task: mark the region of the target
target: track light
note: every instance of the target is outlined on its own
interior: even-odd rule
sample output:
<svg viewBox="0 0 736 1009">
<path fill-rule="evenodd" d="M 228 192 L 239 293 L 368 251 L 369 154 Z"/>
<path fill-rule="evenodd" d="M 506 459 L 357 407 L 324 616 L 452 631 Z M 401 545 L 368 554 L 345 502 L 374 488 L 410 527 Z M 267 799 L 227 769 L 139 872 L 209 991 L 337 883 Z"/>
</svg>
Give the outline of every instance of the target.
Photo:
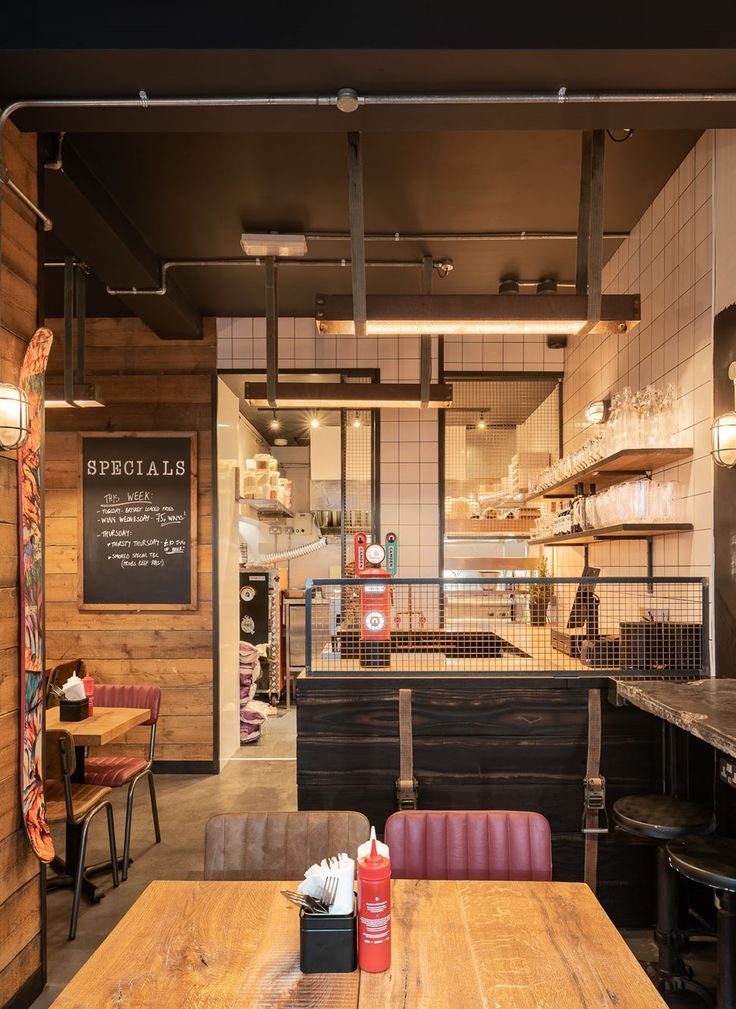
<svg viewBox="0 0 736 1009">
<path fill-rule="evenodd" d="M 517 279 L 513 277 L 506 277 L 501 279 L 499 286 L 499 295 L 518 295 L 520 292 L 519 284 Z"/>
<path fill-rule="evenodd" d="M 273 412 L 273 416 L 270 422 L 270 428 L 273 430 L 279 430 L 281 426 L 281 423 L 276 414 L 275 409 Z"/>
</svg>

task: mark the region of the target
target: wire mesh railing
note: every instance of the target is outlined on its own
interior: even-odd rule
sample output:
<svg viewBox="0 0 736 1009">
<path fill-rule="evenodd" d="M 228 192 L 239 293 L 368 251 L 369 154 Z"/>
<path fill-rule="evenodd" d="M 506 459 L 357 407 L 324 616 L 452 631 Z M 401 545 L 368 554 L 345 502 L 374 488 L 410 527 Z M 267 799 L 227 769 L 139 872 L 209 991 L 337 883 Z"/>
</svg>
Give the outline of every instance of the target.
<svg viewBox="0 0 736 1009">
<path fill-rule="evenodd" d="M 333 579 L 309 581 L 306 589 L 307 674 L 325 676 L 407 675 L 412 676 L 604 675 L 693 678 L 708 674 L 708 580 L 697 578 L 585 578 L 449 579 Z"/>
</svg>

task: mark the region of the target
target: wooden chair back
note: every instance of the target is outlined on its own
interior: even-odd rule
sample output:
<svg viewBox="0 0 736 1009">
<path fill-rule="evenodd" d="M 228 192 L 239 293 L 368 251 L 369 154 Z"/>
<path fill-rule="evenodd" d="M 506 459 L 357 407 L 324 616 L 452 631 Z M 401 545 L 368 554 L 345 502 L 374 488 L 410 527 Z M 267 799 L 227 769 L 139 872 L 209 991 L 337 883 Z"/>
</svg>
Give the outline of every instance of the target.
<svg viewBox="0 0 736 1009">
<path fill-rule="evenodd" d="M 308 866 L 328 856 L 343 851 L 354 857 L 357 846 L 370 838 L 369 820 L 361 813 L 349 811 L 294 811 L 290 812 L 254 812 L 223 814 L 212 817 L 206 825 L 204 878 L 211 880 L 283 880 L 300 879 Z"/>
</svg>

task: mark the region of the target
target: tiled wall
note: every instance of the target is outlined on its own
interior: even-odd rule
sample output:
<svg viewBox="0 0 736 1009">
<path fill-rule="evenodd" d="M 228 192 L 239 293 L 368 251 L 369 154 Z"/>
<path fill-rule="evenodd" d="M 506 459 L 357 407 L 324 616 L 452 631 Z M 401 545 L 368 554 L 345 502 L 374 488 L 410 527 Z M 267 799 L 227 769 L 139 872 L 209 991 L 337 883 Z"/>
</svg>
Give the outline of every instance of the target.
<svg viewBox="0 0 736 1009">
<path fill-rule="evenodd" d="M 393 529 L 399 536 L 401 577 L 436 577 L 438 573 L 440 502 L 438 498 L 438 412 L 434 410 L 401 410 L 381 410 L 381 510 L 382 534 Z M 312 318 L 280 318 L 279 323 L 279 364 L 284 368 L 379 367 L 382 382 L 419 382 L 419 337 L 337 338 L 317 335 Z M 488 336 L 448 336 L 445 341 L 445 367 L 448 372 L 562 371 L 563 351 L 546 349 L 544 337 Z M 218 319 L 218 369 L 265 368 L 265 320 L 261 318 Z M 437 339 L 433 341 L 436 376 Z"/>
<path fill-rule="evenodd" d="M 693 575 L 710 577 L 713 552 L 712 464 L 709 454 L 709 428 L 712 410 L 712 323 L 713 256 L 712 193 L 713 185 L 712 132 L 704 134 L 603 269 L 604 293 L 641 293 L 641 324 L 631 333 L 602 338 L 590 335 L 569 342 L 565 363 L 563 439 L 566 453 L 590 437 L 582 415 L 586 404 L 629 386 L 634 390 L 652 383 L 661 387 L 671 382 L 677 387 L 681 444 L 694 450 L 692 459 L 655 474 L 680 482 L 685 521 L 694 523 L 695 532 L 654 538 L 655 575 Z M 602 575 L 637 574 L 645 572 L 646 548 L 643 542 L 591 545 L 589 563 L 602 568 Z M 561 574 L 579 574 L 582 564 L 582 549 L 556 549 L 556 571 Z"/>
</svg>

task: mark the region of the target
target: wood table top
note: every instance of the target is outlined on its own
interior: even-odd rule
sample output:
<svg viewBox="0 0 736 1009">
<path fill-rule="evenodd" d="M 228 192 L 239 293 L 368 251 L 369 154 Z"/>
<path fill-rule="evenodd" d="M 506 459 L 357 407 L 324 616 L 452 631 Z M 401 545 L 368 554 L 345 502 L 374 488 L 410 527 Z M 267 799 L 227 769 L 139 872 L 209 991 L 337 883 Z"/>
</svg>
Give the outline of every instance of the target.
<svg viewBox="0 0 736 1009">
<path fill-rule="evenodd" d="M 673 724 L 708 743 L 732 757 L 736 757 L 736 679 L 708 679 L 675 682 L 671 680 L 615 680 L 617 696 L 624 698 L 632 704 Z"/>
<path fill-rule="evenodd" d="M 392 884 L 392 968 L 383 974 L 362 973 L 305 975 L 300 972 L 298 911 L 277 893 L 293 882 L 152 882 L 52 1005 L 54 1009 L 164 1009 L 307 1009 L 447 1009 L 448 1004 L 470 1009 L 664 1009 L 664 1003 L 588 887 L 580 883 L 488 882 L 395 880 Z"/>
<path fill-rule="evenodd" d="M 58 707 L 48 708 L 46 712 L 46 729 L 64 729 L 70 732 L 74 738 L 75 746 L 92 746 L 103 745 L 116 739 L 136 726 L 146 722 L 150 717 L 150 710 L 124 707 L 107 707 L 95 706 L 93 716 L 77 721 L 60 721 Z"/>
</svg>

